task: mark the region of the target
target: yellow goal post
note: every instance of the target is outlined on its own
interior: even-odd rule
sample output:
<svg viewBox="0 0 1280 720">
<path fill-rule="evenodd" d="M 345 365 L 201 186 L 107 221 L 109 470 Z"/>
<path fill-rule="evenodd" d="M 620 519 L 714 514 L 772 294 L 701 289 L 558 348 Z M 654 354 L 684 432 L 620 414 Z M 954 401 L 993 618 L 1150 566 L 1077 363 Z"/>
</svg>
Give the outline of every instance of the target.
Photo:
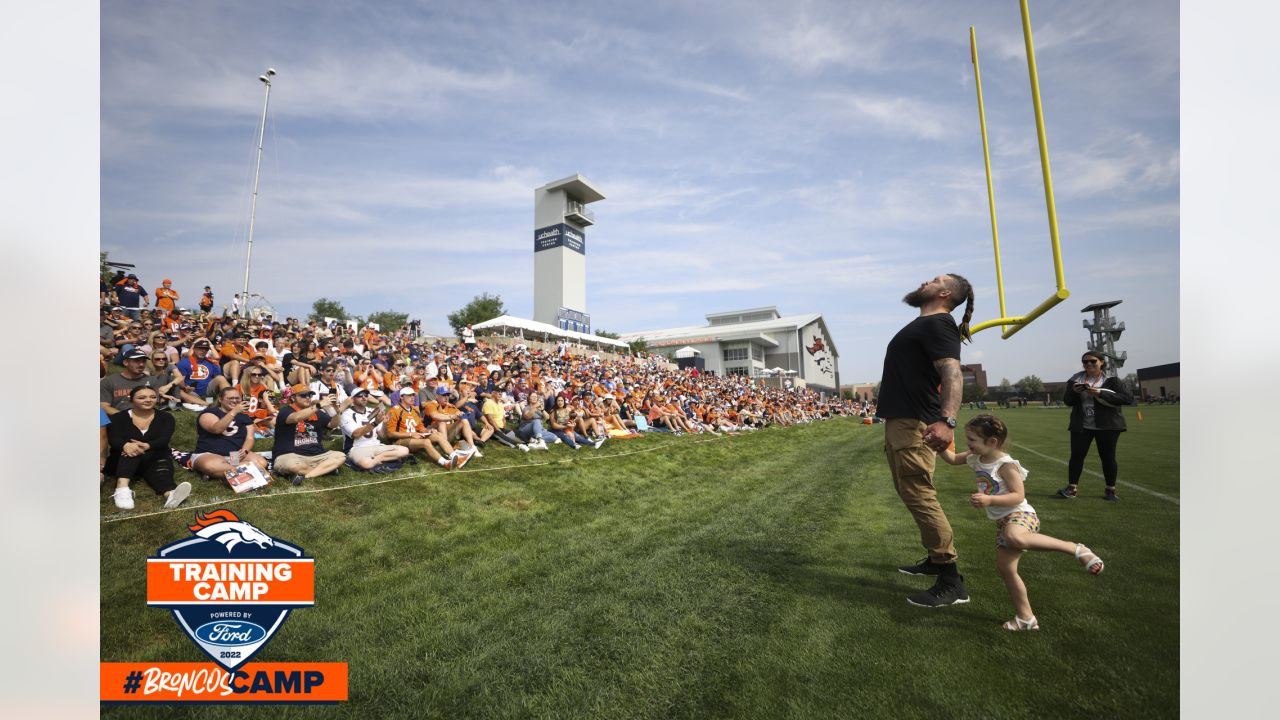
<svg viewBox="0 0 1280 720">
<path fill-rule="evenodd" d="M 970 25 L 970 45 L 977 95 L 995 260 L 1000 317 L 971 326 L 970 333 L 997 326 L 1004 328 L 1001 339 L 1007 339 L 1069 296 L 1065 283 L 1056 211 L 1036 64 L 1027 0 L 1020 0 L 1022 22 L 1028 65 L 1049 225 L 1052 257 L 1055 274 L 1056 290 L 1050 297 L 1024 316 L 1008 316 L 1006 311 L 994 194 L 976 39 L 974 28 Z"/>
</svg>

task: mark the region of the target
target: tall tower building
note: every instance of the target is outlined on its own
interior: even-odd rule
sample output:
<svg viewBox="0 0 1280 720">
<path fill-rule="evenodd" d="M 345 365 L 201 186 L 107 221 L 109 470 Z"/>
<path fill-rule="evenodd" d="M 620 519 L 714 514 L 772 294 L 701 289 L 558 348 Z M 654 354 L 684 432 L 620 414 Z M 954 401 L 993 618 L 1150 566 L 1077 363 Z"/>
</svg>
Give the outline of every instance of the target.
<svg viewBox="0 0 1280 720">
<path fill-rule="evenodd" d="M 586 233 L 585 228 L 594 224 L 594 214 L 585 206 L 606 198 L 599 190 L 577 173 L 569 177 L 555 181 L 534 190 L 534 320 L 569 330 L 591 333 L 591 321 L 587 309 L 585 275 Z"/>
</svg>

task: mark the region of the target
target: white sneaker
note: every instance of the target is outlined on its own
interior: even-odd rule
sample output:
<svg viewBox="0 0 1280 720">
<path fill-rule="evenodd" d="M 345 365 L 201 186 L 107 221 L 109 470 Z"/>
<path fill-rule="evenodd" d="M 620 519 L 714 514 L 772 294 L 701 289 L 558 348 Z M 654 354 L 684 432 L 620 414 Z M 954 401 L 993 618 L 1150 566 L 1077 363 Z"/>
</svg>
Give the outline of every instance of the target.
<svg viewBox="0 0 1280 720">
<path fill-rule="evenodd" d="M 116 489 L 113 496 L 115 504 L 119 509 L 129 510 L 134 509 L 134 491 L 126 487 Z"/>
<path fill-rule="evenodd" d="M 560 438 L 558 437 L 556 437 L 553 444 L 562 444 L 562 442 Z"/>
<path fill-rule="evenodd" d="M 527 453 L 531 450 L 528 445 L 521 443 L 517 444 L 517 448 L 521 451 Z"/>
<path fill-rule="evenodd" d="M 484 456 L 482 452 L 476 447 L 473 447 L 472 449 L 476 458 L 483 458 Z"/>
<path fill-rule="evenodd" d="M 201 412 L 205 410 L 206 406 L 190 403 L 183 403 L 182 407 L 188 410 L 195 412 Z"/>
<path fill-rule="evenodd" d="M 184 481 L 176 486 L 170 493 L 163 507 L 169 509 L 178 507 L 191 493 L 192 487 L 189 482 Z"/>
<path fill-rule="evenodd" d="M 599 449 L 605 442 L 606 438 L 602 437 L 594 442 L 594 448 Z"/>
</svg>

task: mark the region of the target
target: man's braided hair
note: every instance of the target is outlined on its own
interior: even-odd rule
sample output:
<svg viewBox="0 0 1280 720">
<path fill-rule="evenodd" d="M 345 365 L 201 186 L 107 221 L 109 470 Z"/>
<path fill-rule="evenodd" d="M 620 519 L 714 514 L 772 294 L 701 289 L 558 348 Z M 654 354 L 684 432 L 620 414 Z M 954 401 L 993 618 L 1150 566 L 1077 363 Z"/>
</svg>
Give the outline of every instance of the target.
<svg viewBox="0 0 1280 720">
<path fill-rule="evenodd" d="M 969 328 L 969 324 L 973 314 L 974 306 L 974 295 L 972 287 L 967 279 L 957 274 L 951 273 L 947 276 L 952 279 L 953 291 L 949 310 L 953 310 L 959 305 L 962 295 L 966 303 L 963 319 L 958 328 L 963 340 L 971 342 L 972 338 Z"/>
</svg>

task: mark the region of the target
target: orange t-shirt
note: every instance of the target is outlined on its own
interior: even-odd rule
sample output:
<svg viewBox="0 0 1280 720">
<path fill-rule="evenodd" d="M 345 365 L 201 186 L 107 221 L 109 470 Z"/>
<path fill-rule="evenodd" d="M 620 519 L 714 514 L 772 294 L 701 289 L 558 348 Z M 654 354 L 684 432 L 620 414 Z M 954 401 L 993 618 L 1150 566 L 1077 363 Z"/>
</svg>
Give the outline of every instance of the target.
<svg viewBox="0 0 1280 720">
<path fill-rule="evenodd" d="M 171 311 L 176 308 L 175 300 L 177 299 L 178 293 L 172 289 L 160 288 L 155 289 L 156 305 L 157 308 Z"/>
<path fill-rule="evenodd" d="M 242 350 L 237 350 L 233 342 L 226 342 L 219 350 L 221 358 L 246 362 L 250 361 L 254 357 L 254 353 L 250 347 L 246 344 Z"/>
</svg>

